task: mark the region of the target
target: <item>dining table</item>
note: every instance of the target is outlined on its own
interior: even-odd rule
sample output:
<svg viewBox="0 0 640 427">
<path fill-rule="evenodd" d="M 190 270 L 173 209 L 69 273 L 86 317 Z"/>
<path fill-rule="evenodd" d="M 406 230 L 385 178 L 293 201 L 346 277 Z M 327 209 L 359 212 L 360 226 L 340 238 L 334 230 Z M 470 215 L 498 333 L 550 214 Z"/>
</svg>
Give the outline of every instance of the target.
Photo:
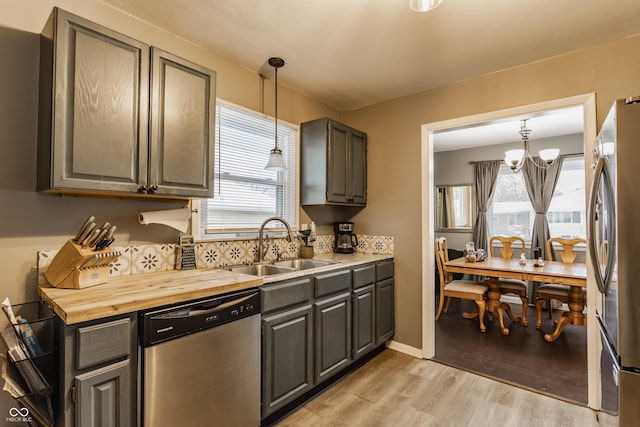
<svg viewBox="0 0 640 427">
<path fill-rule="evenodd" d="M 585 263 L 564 263 L 560 261 L 545 261 L 541 263 L 537 260 L 527 260 L 523 266 L 518 259 L 505 259 L 498 257 L 488 257 L 481 261 L 469 262 L 463 257 L 447 261 L 443 266 L 446 272 L 485 276 L 489 278 L 489 289 L 487 295 L 487 311 L 497 314 L 502 334 L 508 335 L 510 330 L 504 326 L 503 311 L 511 315 L 508 305 L 500 301 L 501 296 L 499 278 L 506 278 L 547 283 L 569 285 L 570 287 L 568 307 L 570 311 L 565 311 L 556 324 L 555 329 L 552 333 L 543 335 L 546 342 L 553 342 L 558 338 L 565 327 L 569 324 L 585 326 L 587 321 L 583 312 L 585 305 L 584 295 L 582 289 L 587 286 L 587 269 Z M 520 321 L 520 318 L 512 317 L 516 321 Z"/>
</svg>

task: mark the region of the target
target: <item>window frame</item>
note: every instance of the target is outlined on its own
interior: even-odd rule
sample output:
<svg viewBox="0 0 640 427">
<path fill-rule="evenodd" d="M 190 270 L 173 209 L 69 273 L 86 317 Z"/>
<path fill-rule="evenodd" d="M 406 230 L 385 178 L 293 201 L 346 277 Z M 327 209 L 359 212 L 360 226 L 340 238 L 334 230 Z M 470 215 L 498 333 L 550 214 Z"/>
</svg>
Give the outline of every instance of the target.
<svg viewBox="0 0 640 427">
<path fill-rule="evenodd" d="M 250 240 L 258 237 L 259 224 L 255 227 L 244 227 L 220 229 L 203 229 L 204 216 L 203 211 L 206 207 L 206 201 L 211 198 L 196 198 L 189 200 L 192 211 L 192 222 L 191 232 L 194 236 L 194 241 L 219 241 Z M 291 199 L 289 202 L 290 218 L 286 218 L 292 230 L 297 230 L 299 226 L 300 210 L 299 187 L 300 183 L 299 177 L 300 159 L 300 124 L 295 124 L 278 119 L 278 129 L 280 137 L 282 127 L 286 127 L 295 132 L 295 139 L 293 143 L 294 153 L 285 157 L 289 175 L 283 188 L 285 194 L 288 194 Z M 214 200 L 220 189 L 221 180 L 220 172 L 221 158 L 220 160 L 219 135 L 220 123 L 218 117 L 220 106 L 227 107 L 252 115 L 258 118 L 273 122 L 276 121 L 274 117 L 238 105 L 221 99 L 216 99 L 216 152 L 214 170 Z M 269 236 L 286 236 L 286 230 L 282 224 L 274 221 L 267 225 L 264 230 L 269 230 Z M 252 182 L 259 184 L 265 184 L 263 179 L 252 180 L 247 178 L 235 178 L 241 181 Z M 264 164 L 268 161 L 269 151 L 265 151 Z M 286 197 L 284 210 L 287 210 Z M 293 171 L 291 171 L 291 161 L 293 165 Z M 265 220 L 270 216 L 265 216 Z"/>
<path fill-rule="evenodd" d="M 498 215 L 501 215 L 495 212 L 494 207 L 495 200 L 492 200 L 490 207 L 487 212 L 487 217 L 491 220 L 489 223 L 489 233 L 492 235 L 503 233 L 495 232 L 494 223 L 498 222 Z M 573 221 L 573 215 L 577 212 L 586 210 L 586 181 L 584 179 L 581 183 L 583 187 L 582 191 L 585 191 L 585 203 L 581 210 L 577 211 L 573 210 L 569 211 L 547 211 L 547 218 L 549 225 L 558 224 L 549 220 L 549 214 L 559 214 L 566 213 L 571 215 L 571 224 L 575 224 Z M 585 157 L 584 154 L 574 154 L 566 156 L 562 166 L 561 175 L 567 161 L 574 161 L 578 160 L 582 165 L 586 177 Z M 505 164 L 501 164 L 499 175 L 522 175 L 522 171 L 515 173 L 510 170 Z M 532 227 L 535 212 L 527 194 L 527 200 L 529 208 L 530 224 L 528 227 Z M 517 216 L 523 212 L 504 212 L 503 215 L 506 215 L 509 221 L 516 220 Z M 528 235 L 523 237 L 525 241 L 525 246 L 530 247 L 531 241 L 530 228 Z M 578 222 L 585 230 L 586 235 L 586 212 L 582 217 L 582 222 Z M 515 230 L 510 234 L 519 235 Z M 554 195 L 555 198 L 555 190 Z"/>
</svg>

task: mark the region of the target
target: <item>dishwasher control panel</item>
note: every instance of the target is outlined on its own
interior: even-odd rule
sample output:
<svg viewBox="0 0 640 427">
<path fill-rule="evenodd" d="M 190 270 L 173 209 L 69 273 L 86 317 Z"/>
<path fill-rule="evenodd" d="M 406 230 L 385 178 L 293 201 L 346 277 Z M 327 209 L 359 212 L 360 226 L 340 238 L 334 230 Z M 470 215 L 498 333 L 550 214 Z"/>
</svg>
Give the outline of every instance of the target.
<svg viewBox="0 0 640 427">
<path fill-rule="evenodd" d="M 211 298 L 144 312 L 140 314 L 142 329 L 141 342 L 144 348 L 164 341 L 193 333 L 260 313 L 260 293 L 257 288 L 252 290 L 223 295 Z"/>
</svg>

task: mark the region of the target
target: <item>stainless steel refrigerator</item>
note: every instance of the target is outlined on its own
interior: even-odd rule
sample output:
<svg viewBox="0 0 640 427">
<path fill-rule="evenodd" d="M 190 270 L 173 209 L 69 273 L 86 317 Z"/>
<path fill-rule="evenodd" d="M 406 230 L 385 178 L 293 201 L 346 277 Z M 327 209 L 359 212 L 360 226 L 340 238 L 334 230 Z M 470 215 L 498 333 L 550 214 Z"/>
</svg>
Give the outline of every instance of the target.
<svg viewBox="0 0 640 427">
<path fill-rule="evenodd" d="M 640 425 L 640 281 L 640 185 L 640 96 L 616 101 L 610 111 L 598 136 L 597 148 L 594 153 L 595 174 L 589 202 L 589 217 L 588 226 L 589 248 L 598 286 L 600 303 L 596 308 L 602 343 L 601 373 L 602 393 L 602 407 L 605 411 L 619 414 L 619 425 L 623 427 Z"/>
</svg>

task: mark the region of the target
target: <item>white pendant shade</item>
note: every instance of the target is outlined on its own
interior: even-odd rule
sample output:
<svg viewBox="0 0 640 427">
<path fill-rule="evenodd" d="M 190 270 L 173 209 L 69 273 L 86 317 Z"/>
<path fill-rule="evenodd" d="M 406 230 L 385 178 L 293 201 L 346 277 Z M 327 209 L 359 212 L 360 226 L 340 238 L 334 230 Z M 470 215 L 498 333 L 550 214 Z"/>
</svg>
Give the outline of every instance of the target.
<svg viewBox="0 0 640 427">
<path fill-rule="evenodd" d="M 439 5 L 443 0 L 410 0 L 409 3 L 410 7 L 413 11 L 420 12 L 425 12 L 433 9 Z"/>
<path fill-rule="evenodd" d="M 268 163 L 264 169 L 267 170 L 278 171 L 282 171 L 286 170 L 286 166 L 284 162 L 282 152 L 280 149 L 274 148 L 271 152 Z"/>
<path fill-rule="evenodd" d="M 510 167 L 514 167 L 518 165 L 523 161 L 523 157 L 525 152 L 525 150 L 521 149 L 516 149 L 512 150 L 509 150 L 505 152 L 505 163 Z"/>
<path fill-rule="evenodd" d="M 549 164 L 558 157 L 559 153 L 559 149 L 544 149 L 539 151 L 539 155 L 542 160 Z"/>
</svg>

